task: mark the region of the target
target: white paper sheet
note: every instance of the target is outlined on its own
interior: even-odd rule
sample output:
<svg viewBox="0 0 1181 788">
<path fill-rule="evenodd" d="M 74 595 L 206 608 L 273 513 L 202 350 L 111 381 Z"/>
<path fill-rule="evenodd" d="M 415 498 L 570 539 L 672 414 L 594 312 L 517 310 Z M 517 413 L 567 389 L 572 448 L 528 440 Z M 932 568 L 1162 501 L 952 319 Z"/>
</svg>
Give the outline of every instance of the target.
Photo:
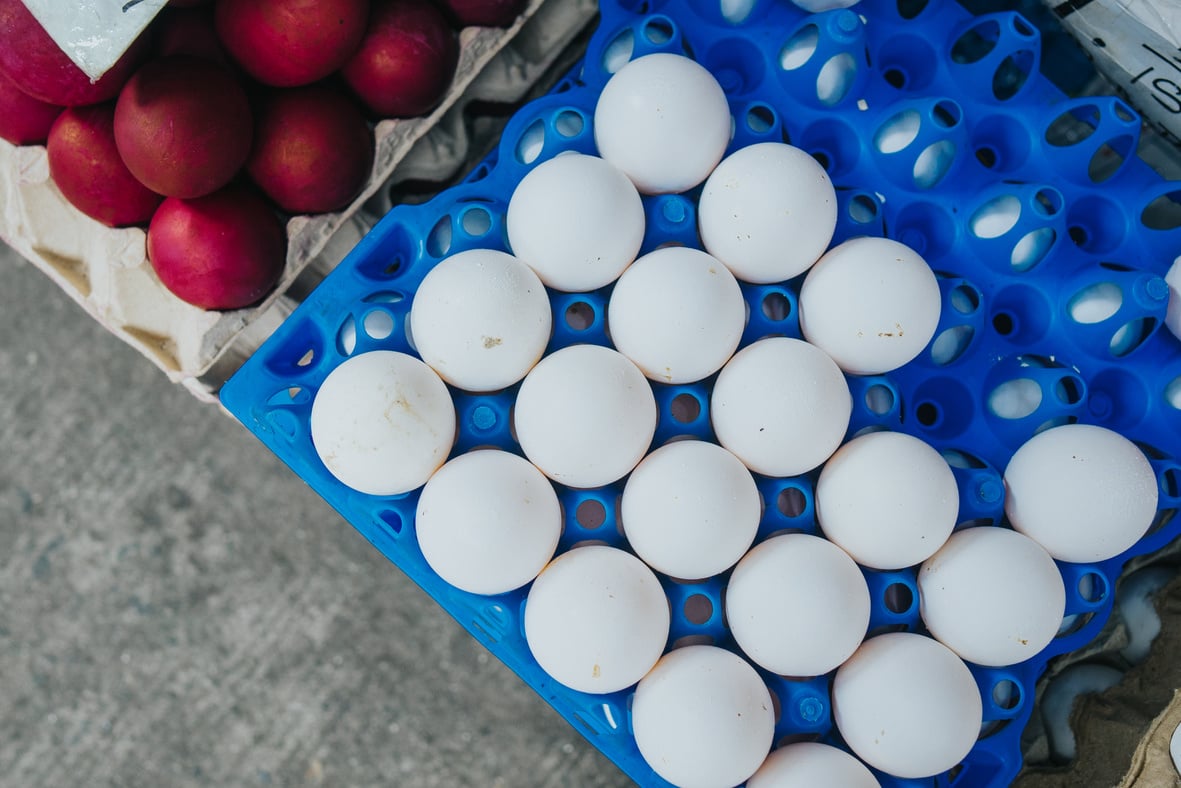
<svg viewBox="0 0 1181 788">
<path fill-rule="evenodd" d="M 68 57 L 95 82 L 100 78 L 120 57 L 166 4 L 168 0 L 74 0 L 70 3 L 59 0 L 21 0 Z"/>
</svg>

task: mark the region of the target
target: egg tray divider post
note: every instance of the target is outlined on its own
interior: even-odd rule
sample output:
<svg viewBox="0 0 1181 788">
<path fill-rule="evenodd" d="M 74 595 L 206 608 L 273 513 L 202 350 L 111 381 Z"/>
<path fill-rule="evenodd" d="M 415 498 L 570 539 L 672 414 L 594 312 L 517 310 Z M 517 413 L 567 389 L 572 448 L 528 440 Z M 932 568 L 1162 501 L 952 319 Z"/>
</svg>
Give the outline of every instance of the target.
<svg viewBox="0 0 1181 788">
<path fill-rule="evenodd" d="M 514 114 L 496 150 L 463 182 L 420 205 L 395 207 L 223 387 L 222 404 L 380 550 L 631 777 L 644 786 L 666 784 L 642 761 L 629 730 L 629 690 L 601 697 L 571 691 L 547 678 L 529 654 L 520 623 L 526 590 L 485 598 L 451 588 L 426 565 L 413 534 L 417 493 L 388 497 L 364 496 L 338 483 L 319 462 L 307 424 L 315 391 L 332 369 L 349 356 L 378 348 L 412 352 L 403 329 L 415 289 L 429 268 L 449 254 L 472 248 L 507 249 L 504 212 L 515 185 L 534 166 L 565 150 L 594 154 L 592 113 L 600 89 L 623 60 L 658 51 L 688 54 L 709 68 L 726 90 L 736 126 L 730 150 L 761 141 L 790 141 L 823 162 L 837 188 L 840 214 L 834 243 L 855 235 L 886 235 L 916 248 L 938 273 L 945 304 L 935 339 L 919 358 L 888 375 L 848 378 L 855 401 L 849 436 L 873 427 L 915 434 L 946 454 L 960 487 L 960 525 L 998 525 L 1003 520 L 1003 468 L 1016 448 L 1046 424 L 1084 422 L 1114 428 L 1144 447 L 1160 480 L 1160 513 L 1151 531 L 1125 554 L 1097 564 L 1059 564 L 1068 594 L 1063 631 L 1042 653 L 1003 669 L 969 665 L 981 691 L 985 721 L 978 744 L 958 767 L 930 779 L 909 781 L 878 774 L 884 785 L 1007 785 L 1021 768 L 1020 736 L 1032 710 L 1035 683 L 1051 657 L 1080 648 L 1096 636 L 1112 608 L 1114 584 L 1127 559 L 1158 550 L 1181 532 L 1181 359 L 1181 344 L 1163 326 L 1168 291 L 1162 277 L 1181 248 L 1173 186 L 1135 156 L 1140 120 L 1119 98 L 1069 98 L 1040 73 L 1040 31 L 1014 11 L 974 16 L 955 3 L 866 0 L 857 9 L 808 15 L 781 0 L 756 0 L 744 20 L 725 19 L 716 0 L 608 0 L 583 62 L 549 93 Z M 761 671 L 777 703 L 776 739 L 809 738 L 841 744 L 832 717 L 829 676 L 793 681 Z M 669 646 L 706 641 L 736 650 L 722 618 L 724 575 L 690 585 L 661 577 L 673 611 Z M 454 455 L 487 445 L 520 453 L 509 426 L 516 387 L 483 396 L 452 390 L 459 426 Z M 558 487 L 566 522 L 558 551 L 589 539 L 625 547 L 616 516 L 622 482 L 589 491 Z M 785 530 L 820 533 L 814 515 L 813 474 L 785 479 L 756 477 L 766 505 L 757 539 Z M 915 568 L 892 572 L 865 571 L 873 602 L 870 632 L 922 629 Z M 575 343 L 610 344 L 604 320 L 610 287 L 587 294 L 550 293 L 555 327 L 547 352 Z M 653 447 L 682 434 L 710 440 L 709 380 L 689 385 L 653 385 L 660 415 Z M 742 285 L 751 312 L 741 345 L 768 335 L 798 336 L 797 280 L 765 286 Z M 694 191 L 644 198 L 647 227 L 641 254 L 671 242 L 697 248 Z M 1081 293 L 1119 294 L 1118 308 L 1088 324 L 1073 317 Z M 1022 411 L 997 413 L 992 399 L 1003 388 L 1022 388 Z"/>
</svg>

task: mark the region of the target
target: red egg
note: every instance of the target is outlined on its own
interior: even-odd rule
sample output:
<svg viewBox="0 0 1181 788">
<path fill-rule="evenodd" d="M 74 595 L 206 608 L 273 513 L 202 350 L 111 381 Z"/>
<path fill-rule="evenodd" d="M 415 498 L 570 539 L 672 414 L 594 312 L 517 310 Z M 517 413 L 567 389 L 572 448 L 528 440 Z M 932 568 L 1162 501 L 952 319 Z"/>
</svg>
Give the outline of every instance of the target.
<svg viewBox="0 0 1181 788">
<path fill-rule="evenodd" d="M 23 92 L 0 71 L 0 137 L 15 145 L 33 145 L 45 142 L 53 123 L 62 111 L 62 107 L 44 102 Z"/>
<path fill-rule="evenodd" d="M 373 162 L 374 141 L 372 133 L 359 107 L 347 96 L 320 85 L 274 91 L 261 103 L 256 124 L 254 147 L 246 165 L 247 172 L 257 185 L 286 212 L 303 214 L 327 212 L 344 208 L 367 182 Z"/>
<path fill-rule="evenodd" d="M 110 102 L 98 105 L 66 109 L 58 118 L 49 134 L 47 146 L 49 171 L 55 184 L 70 203 L 87 215 L 110 227 L 147 224 L 163 198 L 140 183 L 128 169 L 119 156 L 114 137 L 114 106 Z"/>
<path fill-rule="evenodd" d="M 373 113 L 384 118 L 413 117 L 426 114 L 440 102 L 450 86 L 458 61 L 458 45 L 456 35 L 441 12 L 428 0 L 378 0 L 372 5 L 369 28 L 359 50 L 340 70 L 344 80 Z"/>
<path fill-rule="evenodd" d="M 190 7 L 184 5 L 173 7 L 174 3 L 162 11 L 152 24 L 153 46 L 155 54 L 159 57 L 175 55 L 190 55 L 228 64 L 229 59 L 214 28 L 212 7 Z"/>
<path fill-rule="evenodd" d="M 0 0 L 0 69 L 25 93 L 47 103 L 64 106 L 75 106 L 99 103 L 117 95 L 148 49 L 145 37 L 141 36 L 97 82 L 92 83 L 89 77 L 71 61 L 36 20 L 20 0 Z"/>
<path fill-rule="evenodd" d="M 120 94 L 115 109 L 115 137 L 121 157 L 134 175 L 149 188 L 167 196 L 192 198 L 208 194 L 227 184 L 244 165 L 252 144 L 253 118 L 245 91 L 231 72 L 216 62 L 190 56 L 174 56 L 151 61 L 134 74 Z"/>
<path fill-rule="evenodd" d="M 227 310 L 245 307 L 257 302 L 273 289 L 285 267 L 286 237 L 283 226 L 265 199 L 253 189 L 241 184 L 233 184 L 212 194 L 189 200 L 169 197 L 162 203 L 151 220 L 147 237 L 149 261 L 163 285 L 180 299 L 207 310 Z"/>
<path fill-rule="evenodd" d="M 369 0 L 220 0 L 215 7 L 215 24 L 220 39 L 233 58 L 247 73 L 264 84 L 283 87 L 297 86 L 315 82 L 338 70 L 357 49 L 365 33 L 369 12 Z"/>
</svg>

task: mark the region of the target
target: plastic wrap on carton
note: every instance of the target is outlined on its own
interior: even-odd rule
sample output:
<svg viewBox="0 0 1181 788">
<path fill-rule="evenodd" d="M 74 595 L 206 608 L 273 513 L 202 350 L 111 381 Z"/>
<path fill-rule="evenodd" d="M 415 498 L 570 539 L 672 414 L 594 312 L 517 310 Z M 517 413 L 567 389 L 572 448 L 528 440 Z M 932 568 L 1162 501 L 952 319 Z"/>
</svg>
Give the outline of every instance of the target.
<svg viewBox="0 0 1181 788">
<path fill-rule="evenodd" d="M 1130 102 L 1152 124 L 1175 144 L 1181 141 L 1181 11 L 1175 2 L 1159 2 L 1155 0 L 1098 0 L 1083 3 L 1076 0 L 1043 0 L 1092 59 L 1096 67 Z"/>
<path fill-rule="evenodd" d="M 1143 25 L 1158 32 L 1175 47 L 1181 47 L 1181 7 L 1173 0 L 1118 0 L 1118 5 L 1126 12 L 1132 15 Z"/>
</svg>

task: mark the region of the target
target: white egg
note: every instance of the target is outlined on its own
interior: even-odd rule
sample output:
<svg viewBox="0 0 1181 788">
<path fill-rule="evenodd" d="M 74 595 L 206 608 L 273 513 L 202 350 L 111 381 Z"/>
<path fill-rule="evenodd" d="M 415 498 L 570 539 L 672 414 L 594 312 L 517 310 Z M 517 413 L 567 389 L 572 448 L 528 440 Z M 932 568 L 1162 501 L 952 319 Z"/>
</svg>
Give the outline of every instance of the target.
<svg viewBox="0 0 1181 788">
<path fill-rule="evenodd" d="M 525 378 L 518 392 L 513 417 L 516 436 L 527 458 L 551 479 L 567 486 L 582 488 L 598 487 L 616 481 L 630 472 L 646 453 L 654 435 L 658 411 L 649 382 L 633 363 L 613 349 L 592 345 L 575 345 L 558 350 L 542 359 Z"/>
<path fill-rule="evenodd" d="M 834 188 L 825 170 L 806 152 L 788 144 L 767 142 L 741 148 L 723 159 L 706 181 L 699 198 L 698 225 L 703 245 L 708 252 L 723 262 L 738 279 L 754 283 L 770 283 L 790 279 L 804 272 L 818 260 L 831 242 L 837 220 L 837 202 Z"/>
<path fill-rule="evenodd" d="M 731 135 L 731 118 L 725 94 L 713 75 L 698 63 L 684 56 L 657 52 L 629 62 L 610 78 L 601 92 L 594 112 L 594 136 L 600 155 L 625 173 L 642 193 L 650 194 L 683 192 L 703 182 L 723 156 Z"/>
<path fill-rule="evenodd" d="M 511 195 L 506 216 L 507 234 L 513 253 L 535 271 L 545 285 L 559 291 L 582 292 L 594 290 L 613 282 L 638 255 L 645 228 L 645 217 L 640 197 L 630 180 L 615 167 L 598 157 L 569 152 L 539 164 L 520 181 Z"/>
<path fill-rule="evenodd" d="M 439 376 L 419 359 L 395 351 L 372 351 L 349 358 L 330 372 L 316 393 L 310 415 L 310 434 L 316 453 L 333 476 L 346 485 L 362 493 L 385 496 L 405 493 L 422 486 L 446 459 L 456 436 L 456 416 L 450 394 Z"/>
<path fill-rule="evenodd" d="M 581 692 L 601 694 L 622 690 L 638 682 L 660 658 L 668 637 L 670 620 L 669 603 L 654 573 L 636 557 L 626 551 L 602 545 L 588 545 L 560 554 L 538 575 L 528 594 L 524 611 L 524 631 L 529 649 L 545 673 L 565 686 Z"/>
<path fill-rule="evenodd" d="M 821 350 L 805 342 L 791 338 L 775 337 L 760 340 L 739 351 L 720 372 L 711 395 L 711 419 L 718 441 L 737 456 L 753 471 L 769 476 L 786 477 L 804 473 L 820 465 L 838 448 L 847 430 L 852 410 L 852 400 L 847 382 L 836 364 Z"/>
<path fill-rule="evenodd" d="M 1032 539 L 1003 527 L 973 527 L 953 534 L 946 544 L 922 565 L 918 577 L 921 616 L 930 634 L 967 661 L 989 666 L 1017 664 L 1040 653 L 1056 636 L 1065 612 L 1065 590 L 1060 572 L 1050 555 Z"/>
<path fill-rule="evenodd" d="M 861 435 L 842 446 L 822 469 L 815 487 L 816 517 L 826 537 L 846 551 L 860 565 L 881 570 L 894 570 L 912 566 L 930 557 L 947 541 L 957 521 L 959 505 L 958 488 L 952 470 L 939 452 L 918 438 L 902 433 L 883 431 Z"/>
<path fill-rule="evenodd" d="M 693 440 L 685 440 L 668 444 L 652 452 L 637 466 L 628 479 L 622 495 L 620 510 L 624 532 L 634 552 L 656 570 L 677 579 L 694 580 L 709 577 L 726 570 L 742 557 L 754 540 L 761 515 L 761 498 L 751 473 L 734 455 L 716 444 Z"/>
<path fill-rule="evenodd" d="M 1101 561 L 1117 556 L 1133 546 L 1149 529 L 1156 514 L 1159 490 L 1154 471 L 1141 449 L 1120 434 L 1100 426 L 1073 424 L 1048 429 L 1027 440 L 1011 458 L 1003 474 L 1006 488 L 1005 512 L 1014 529 L 1034 539 L 1057 560 L 1080 563 Z"/>
<path fill-rule="evenodd" d="M 867 634 L 871 604 L 867 582 L 854 561 L 837 546 L 820 537 L 799 533 L 789 533 L 770 538 L 756 546 L 735 565 L 727 587 L 725 600 L 726 618 L 735 641 L 752 661 L 771 672 L 792 677 L 820 676 L 836 668 L 853 654 Z"/>
<path fill-rule="evenodd" d="M 723 264 L 705 252 L 685 247 L 665 247 L 643 256 L 625 271 L 615 286 L 608 307 L 608 323 L 615 348 L 632 360 L 649 379 L 664 383 L 688 383 L 700 380 L 719 370 L 737 349 L 745 324 L 746 305 L 737 282 Z"/>
<path fill-rule="evenodd" d="M 825 350 L 845 372 L 858 375 L 879 374 L 897 369 L 918 356 L 934 336 L 941 312 L 941 295 L 936 277 L 922 257 L 905 245 L 886 238 L 862 237 L 846 241 L 825 253 L 809 272 L 801 288 L 799 300 L 801 330 L 806 340 Z"/>
<path fill-rule="evenodd" d="M 867 767 L 850 754 L 836 747 L 818 742 L 797 742 L 774 750 L 761 767 L 746 783 L 746 788 L 818 788 L 825 786 L 844 788 L 879 788 L 880 784 Z"/>
<path fill-rule="evenodd" d="M 422 280 L 414 296 L 409 318 L 416 351 L 447 383 L 465 390 L 481 392 L 502 389 L 519 381 L 540 359 L 549 340 L 552 318 L 550 303 L 544 287 L 533 271 L 513 256 L 496 250 L 476 249 L 455 254 L 439 262 Z"/>
<path fill-rule="evenodd" d="M 762 679 L 748 663 L 733 653 L 714 646 L 698 645 L 682 647 L 666 654 L 637 686 L 631 708 L 632 727 L 637 747 L 648 765 L 662 778 L 680 788 L 730 788 L 749 778 L 766 758 L 774 735 L 774 713 L 771 697 Z"/>
<path fill-rule="evenodd" d="M 945 646 L 923 635 L 900 632 L 881 635 L 867 640 L 836 673 L 832 689 L 833 715 L 840 734 L 855 754 L 872 767 L 900 778 L 923 778 L 944 772 L 959 764 L 976 743 L 982 722 L 982 702 L 979 689 L 965 663 Z"/>
<path fill-rule="evenodd" d="M 442 466 L 423 487 L 417 506 L 414 527 L 419 547 L 431 568 L 451 585 L 472 593 L 490 595 L 512 591 L 533 580 L 554 555 L 562 529 L 562 508 L 549 480 L 529 462 L 514 454 L 497 450 L 479 450 L 458 456 Z"/>
</svg>

